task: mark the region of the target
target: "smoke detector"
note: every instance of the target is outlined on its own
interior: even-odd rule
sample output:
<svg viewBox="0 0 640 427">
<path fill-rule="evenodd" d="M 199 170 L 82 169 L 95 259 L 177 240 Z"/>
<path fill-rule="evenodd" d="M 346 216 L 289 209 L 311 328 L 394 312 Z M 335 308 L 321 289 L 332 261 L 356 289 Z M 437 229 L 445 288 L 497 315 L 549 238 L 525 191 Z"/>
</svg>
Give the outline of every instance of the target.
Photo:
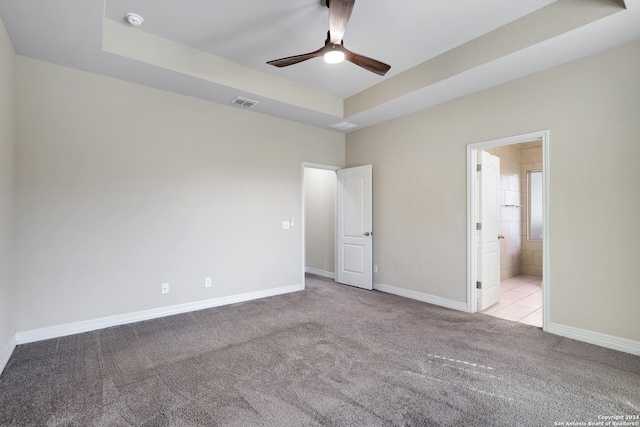
<svg viewBox="0 0 640 427">
<path fill-rule="evenodd" d="M 138 27 L 139 26 L 144 22 L 144 19 L 139 15 L 135 13 L 125 13 L 125 18 L 130 25 Z"/>
</svg>

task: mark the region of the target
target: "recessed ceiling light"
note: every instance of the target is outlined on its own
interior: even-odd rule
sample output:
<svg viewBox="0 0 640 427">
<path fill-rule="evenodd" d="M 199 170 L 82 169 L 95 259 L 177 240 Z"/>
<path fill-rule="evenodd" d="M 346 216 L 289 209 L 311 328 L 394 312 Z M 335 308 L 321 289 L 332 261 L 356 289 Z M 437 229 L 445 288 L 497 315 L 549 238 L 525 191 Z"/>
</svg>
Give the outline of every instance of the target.
<svg viewBox="0 0 640 427">
<path fill-rule="evenodd" d="M 125 13 L 125 18 L 130 25 L 138 27 L 139 26 L 144 22 L 144 19 L 139 15 L 135 13 Z"/>
</svg>

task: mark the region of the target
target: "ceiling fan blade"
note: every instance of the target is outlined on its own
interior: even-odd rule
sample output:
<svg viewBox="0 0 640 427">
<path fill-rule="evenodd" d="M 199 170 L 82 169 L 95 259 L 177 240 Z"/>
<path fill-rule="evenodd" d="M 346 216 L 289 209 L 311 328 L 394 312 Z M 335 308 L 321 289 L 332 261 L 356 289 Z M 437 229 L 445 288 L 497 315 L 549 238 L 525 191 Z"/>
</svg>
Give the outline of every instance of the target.
<svg viewBox="0 0 640 427">
<path fill-rule="evenodd" d="M 343 39 L 346 29 L 349 20 L 354 6 L 355 0 L 328 0 L 327 2 L 329 6 L 329 21 L 330 43 L 339 45 Z"/>
<path fill-rule="evenodd" d="M 390 65 L 381 62 L 371 58 L 366 57 L 344 49 L 345 51 L 345 58 L 346 60 L 367 70 L 382 76 L 384 76 L 391 67 Z"/>
<path fill-rule="evenodd" d="M 268 64 L 273 65 L 277 67 L 284 67 L 302 62 L 322 55 L 323 53 L 324 47 L 316 51 L 299 55 L 292 56 L 274 60 L 266 62 Z"/>
</svg>

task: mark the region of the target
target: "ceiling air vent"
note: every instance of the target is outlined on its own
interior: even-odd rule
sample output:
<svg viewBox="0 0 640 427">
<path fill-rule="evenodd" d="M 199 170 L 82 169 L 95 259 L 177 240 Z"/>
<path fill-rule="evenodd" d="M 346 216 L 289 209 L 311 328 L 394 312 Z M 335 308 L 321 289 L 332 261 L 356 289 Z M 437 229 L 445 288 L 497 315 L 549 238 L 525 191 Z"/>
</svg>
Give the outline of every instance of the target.
<svg viewBox="0 0 640 427">
<path fill-rule="evenodd" d="M 345 131 L 353 128 L 358 126 L 358 125 L 344 121 L 329 126 L 332 128 L 337 129 L 343 131 Z"/>
<path fill-rule="evenodd" d="M 249 99 L 241 97 L 238 97 L 231 101 L 232 104 L 240 106 L 247 108 L 251 108 L 259 103 L 259 101 Z"/>
</svg>

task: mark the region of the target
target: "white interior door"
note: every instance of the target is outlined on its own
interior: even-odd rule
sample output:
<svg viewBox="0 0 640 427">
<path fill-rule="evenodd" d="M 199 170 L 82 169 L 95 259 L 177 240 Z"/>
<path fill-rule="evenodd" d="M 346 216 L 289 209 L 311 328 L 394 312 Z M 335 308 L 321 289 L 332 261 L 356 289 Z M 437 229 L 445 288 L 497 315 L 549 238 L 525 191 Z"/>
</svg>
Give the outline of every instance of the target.
<svg viewBox="0 0 640 427">
<path fill-rule="evenodd" d="M 477 281 L 481 282 L 481 288 L 479 292 L 479 310 L 481 311 L 498 302 L 500 298 L 500 255 L 499 228 L 499 216 L 500 158 L 481 150 L 480 193 L 480 216 L 481 230 L 477 230 L 478 235 L 480 263 Z"/>
<path fill-rule="evenodd" d="M 336 282 L 359 287 L 369 290 L 373 289 L 372 273 L 372 165 L 366 165 L 357 167 L 338 170 L 337 207 L 337 247 Z"/>
</svg>

